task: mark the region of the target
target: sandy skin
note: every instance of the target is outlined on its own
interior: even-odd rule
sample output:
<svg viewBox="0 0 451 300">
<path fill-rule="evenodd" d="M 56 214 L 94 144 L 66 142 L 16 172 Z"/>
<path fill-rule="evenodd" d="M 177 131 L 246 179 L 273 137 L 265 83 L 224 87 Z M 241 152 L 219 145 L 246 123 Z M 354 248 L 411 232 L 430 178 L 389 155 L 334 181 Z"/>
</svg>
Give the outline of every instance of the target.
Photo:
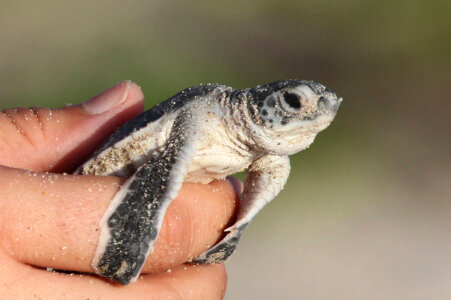
<svg viewBox="0 0 451 300">
<path fill-rule="evenodd" d="M 39 109 L 13 109 L 2 112 L 0 116 L 0 229 L 0 261 L 4 270 L 0 276 L 0 296 L 5 298 L 34 297 L 49 299 L 92 297 L 120 298 L 124 296 L 135 298 L 154 295 L 183 297 L 189 295 L 199 299 L 219 299 L 224 296 L 226 285 L 226 273 L 223 265 L 203 266 L 189 266 L 184 263 L 202 252 L 217 241 L 235 213 L 237 200 L 236 190 L 229 181 L 215 181 L 208 185 L 185 184 L 178 197 L 169 208 L 156 249 L 148 259 L 142 275 L 135 284 L 124 288 L 93 275 L 91 263 L 98 237 L 98 221 L 122 182 L 120 178 L 114 177 L 64 175 L 44 172 L 60 173 L 72 171 L 95 147 L 119 125 L 139 114 L 143 108 L 143 96 L 138 86 L 129 82 L 123 82 L 90 100 L 88 105 L 74 106 L 59 110 Z M 65 269 L 70 273 L 55 272 L 51 269 Z M 127 84 L 129 92 L 123 97 Z"/>
</svg>

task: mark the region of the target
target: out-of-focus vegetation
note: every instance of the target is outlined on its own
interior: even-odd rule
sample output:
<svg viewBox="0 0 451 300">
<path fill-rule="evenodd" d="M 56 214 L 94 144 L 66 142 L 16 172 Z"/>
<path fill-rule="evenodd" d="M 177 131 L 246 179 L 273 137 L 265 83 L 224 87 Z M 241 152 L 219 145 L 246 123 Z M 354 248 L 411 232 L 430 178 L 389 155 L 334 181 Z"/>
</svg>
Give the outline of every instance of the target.
<svg viewBox="0 0 451 300">
<path fill-rule="evenodd" d="M 240 248 L 229 264 L 229 299 L 446 299 L 451 297 L 451 204 L 450 171 L 451 121 L 450 88 L 451 50 L 449 16 L 451 5 L 449 1 L 293 1 L 165 1 L 85 1 L 59 2 L 1 1 L 0 17 L 0 108 L 23 106 L 62 106 L 66 103 L 78 103 L 121 80 L 131 79 L 141 85 L 150 107 L 186 87 L 201 83 L 216 82 L 242 88 L 286 78 L 313 79 L 335 90 L 344 100 L 336 119 L 329 129 L 319 135 L 312 147 L 292 158 L 293 171 L 286 188 L 257 218 L 247 232 Z"/>
</svg>

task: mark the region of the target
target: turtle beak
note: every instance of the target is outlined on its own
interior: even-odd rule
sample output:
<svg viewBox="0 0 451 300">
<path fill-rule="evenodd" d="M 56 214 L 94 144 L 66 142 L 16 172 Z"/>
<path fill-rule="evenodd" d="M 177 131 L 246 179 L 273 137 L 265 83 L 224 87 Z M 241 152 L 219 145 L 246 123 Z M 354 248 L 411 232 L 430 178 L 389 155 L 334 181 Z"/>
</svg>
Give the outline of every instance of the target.
<svg viewBox="0 0 451 300">
<path fill-rule="evenodd" d="M 343 101 L 342 98 L 339 98 L 334 95 L 326 95 L 328 96 L 323 96 L 318 100 L 318 104 L 323 103 L 327 110 L 328 110 L 336 114 L 341 103 Z"/>
</svg>

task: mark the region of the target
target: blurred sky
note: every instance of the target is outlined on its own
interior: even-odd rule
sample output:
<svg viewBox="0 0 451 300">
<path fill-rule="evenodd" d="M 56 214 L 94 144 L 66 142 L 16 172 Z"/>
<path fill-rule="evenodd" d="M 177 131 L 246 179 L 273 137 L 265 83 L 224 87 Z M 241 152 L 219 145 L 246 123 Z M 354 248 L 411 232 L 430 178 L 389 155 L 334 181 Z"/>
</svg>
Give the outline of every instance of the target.
<svg viewBox="0 0 451 300">
<path fill-rule="evenodd" d="M 142 86 L 149 108 L 188 86 L 212 82 L 243 88 L 287 78 L 310 79 L 323 83 L 344 98 L 336 119 L 309 149 L 292 157 L 292 173 L 285 189 L 280 196 L 259 214 L 246 233 L 237 253 L 228 264 L 230 285 L 225 299 L 451 299 L 451 107 L 450 103 L 451 85 L 451 28 L 449 21 L 450 1 L 368 1 L 350 0 L 268 1 L 140 1 L 126 1 L 0 1 L 0 109 L 19 106 L 40 106 L 59 107 L 69 103 L 79 103 L 121 80 L 130 79 Z"/>
</svg>

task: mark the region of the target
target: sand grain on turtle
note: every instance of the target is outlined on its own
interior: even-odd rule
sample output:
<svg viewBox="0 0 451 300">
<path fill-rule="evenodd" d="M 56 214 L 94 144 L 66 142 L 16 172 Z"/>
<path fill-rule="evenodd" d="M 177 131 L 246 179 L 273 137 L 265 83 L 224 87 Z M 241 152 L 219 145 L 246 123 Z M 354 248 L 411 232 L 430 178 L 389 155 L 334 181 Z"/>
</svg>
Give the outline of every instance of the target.
<svg viewBox="0 0 451 300">
<path fill-rule="evenodd" d="M 223 179 L 229 175 L 246 170 L 246 177 L 240 199 L 240 207 L 235 224 L 226 230 L 224 238 L 191 261 L 200 264 L 218 263 L 227 260 L 234 252 L 245 228 L 258 212 L 279 193 L 288 178 L 290 170 L 289 156 L 305 149 L 312 143 L 316 135 L 332 122 L 342 100 L 331 90 L 316 82 L 301 80 L 283 80 L 252 88 L 240 90 L 217 84 L 208 84 L 188 88 L 140 115 L 122 126 L 77 170 L 76 174 L 105 175 L 114 175 L 128 178 L 116 194 L 100 221 L 101 232 L 93 264 L 98 274 L 122 284 L 129 284 L 138 278 L 148 255 L 152 251 L 159 234 L 166 209 L 177 194 L 183 182 L 208 183 L 215 179 Z"/>
</svg>

